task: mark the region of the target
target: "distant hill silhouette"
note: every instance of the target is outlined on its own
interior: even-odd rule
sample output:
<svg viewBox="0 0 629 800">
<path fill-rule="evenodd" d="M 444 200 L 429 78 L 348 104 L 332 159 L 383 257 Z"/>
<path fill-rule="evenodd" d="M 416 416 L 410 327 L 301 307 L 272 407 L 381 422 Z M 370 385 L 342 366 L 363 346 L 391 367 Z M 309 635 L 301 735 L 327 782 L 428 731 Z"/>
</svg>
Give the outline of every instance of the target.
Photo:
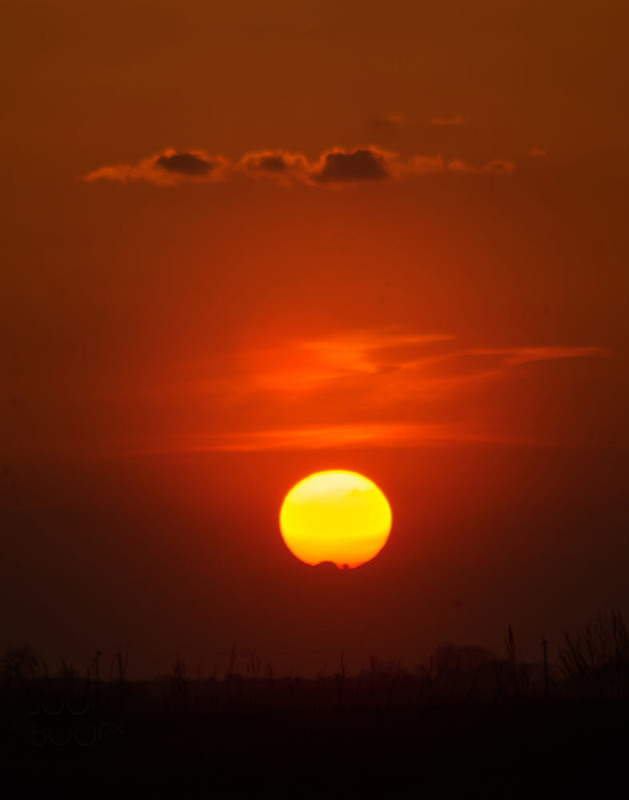
<svg viewBox="0 0 629 800">
<path fill-rule="evenodd" d="M 326 572 L 329 573 L 335 573 L 342 570 L 342 568 L 337 566 L 334 562 L 328 561 L 324 561 L 314 566 L 314 569 L 322 573 Z M 348 568 L 345 564 L 344 569 Z"/>
</svg>

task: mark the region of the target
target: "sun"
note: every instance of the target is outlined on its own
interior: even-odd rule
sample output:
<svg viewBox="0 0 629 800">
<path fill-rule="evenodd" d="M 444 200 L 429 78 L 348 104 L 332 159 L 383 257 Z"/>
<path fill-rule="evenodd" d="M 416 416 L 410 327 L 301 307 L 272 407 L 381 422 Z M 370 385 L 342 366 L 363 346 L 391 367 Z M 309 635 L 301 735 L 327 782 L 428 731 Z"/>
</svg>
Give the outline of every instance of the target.
<svg viewBox="0 0 629 800">
<path fill-rule="evenodd" d="M 333 470 L 313 474 L 300 481 L 287 493 L 281 508 L 279 521 L 282 537 L 289 550 L 300 560 L 310 565 L 331 562 L 340 568 L 354 568 L 372 559 L 381 551 L 388 539 L 392 523 L 392 512 L 387 498 L 375 483 L 362 475 L 349 471 Z"/>
</svg>

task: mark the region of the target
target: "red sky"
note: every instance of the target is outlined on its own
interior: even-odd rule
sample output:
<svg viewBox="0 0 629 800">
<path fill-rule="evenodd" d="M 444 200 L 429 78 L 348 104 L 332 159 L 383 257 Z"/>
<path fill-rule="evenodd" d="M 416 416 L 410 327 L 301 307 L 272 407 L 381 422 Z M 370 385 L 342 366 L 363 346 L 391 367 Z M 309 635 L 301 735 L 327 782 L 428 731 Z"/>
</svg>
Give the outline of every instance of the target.
<svg viewBox="0 0 629 800">
<path fill-rule="evenodd" d="M 541 633 L 554 637 L 604 606 L 627 604 L 627 340 L 627 78 L 623 41 L 629 12 L 622 2 L 490 0 L 448 2 L 252 2 L 16 0 L 4 3 L 3 214 L 1 506 L 3 607 L 12 609 L 0 646 L 29 642 L 56 658 L 129 644 L 139 672 L 161 668 L 179 650 L 209 659 L 237 642 L 296 670 L 342 650 L 416 660 L 442 640 L 499 646 L 509 621 L 533 656 Z M 284 492 L 308 473 L 337 466 L 364 472 L 387 492 L 395 514 L 391 540 L 379 558 L 348 576 L 307 571 L 282 548 L 276 518 Z"/>
</svg>

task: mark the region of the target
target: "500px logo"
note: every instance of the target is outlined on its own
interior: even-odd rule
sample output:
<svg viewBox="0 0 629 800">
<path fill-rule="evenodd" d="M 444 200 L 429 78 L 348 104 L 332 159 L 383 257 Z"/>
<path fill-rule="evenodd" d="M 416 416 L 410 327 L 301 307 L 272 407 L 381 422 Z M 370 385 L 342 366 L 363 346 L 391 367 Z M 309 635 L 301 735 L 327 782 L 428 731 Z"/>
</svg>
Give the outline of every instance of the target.
<svg viewBox="0 0 629 800">
<path fill-rule="evenodd" d="M 75 744 L 82 747 L 88 747 L 102 741 L 109 736 L 123 735 L 123 723 L 101 723 L 97 725 L 84 722 L 76 725 L 58 724 L 44 728 L 40 726 L 32 725 L 30 742 L 35 746 L 42 747 L 48 744 L 59 747 Z"/>
<path fill-rule="evenodd" d="M 36 747 L 52 746 L 57 747 L 72 745 L 87 747 L 107 741 L 114 743 L 124 735 L 124 723 L 106 722 L 94 718 L 94 704 L 88 699 L 57 699 L 37 702 L 25 709 L 30 718 L 37 718 L 37 723 L 33 722 L 30 727 L 30 743 Z"/>
</svg>

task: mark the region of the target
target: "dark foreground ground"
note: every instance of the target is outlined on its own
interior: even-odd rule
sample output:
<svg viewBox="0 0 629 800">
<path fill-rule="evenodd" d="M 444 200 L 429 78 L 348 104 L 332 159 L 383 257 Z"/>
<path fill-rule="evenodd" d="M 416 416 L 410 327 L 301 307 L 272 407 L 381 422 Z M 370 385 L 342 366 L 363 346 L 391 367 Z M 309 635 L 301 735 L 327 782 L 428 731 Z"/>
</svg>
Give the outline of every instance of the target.
<svg viewBox="0 0 629 800">
<path fill-rule="evenodd" d="M 397 704 L 391 698 L 358 705 L 334 694 L 315 703 L 273 702 L 269 695 L 241 700 L 166 696 L 157 699 L 130 687 L 89 694 L 35 691 L 2 693 L 2 777 L 0 796 L 152 797 L 156 796 L 259 797 L 356 796 L 375 793 L 388 797 L 422 796 L 437 793 L 442 797 L 570 797 L 577 792 L 600 798 L 627 796 L 629 789 L 629 701 L 553 698 L 507 698 L 490 702 L 446 701 Z"/>
</svg>

